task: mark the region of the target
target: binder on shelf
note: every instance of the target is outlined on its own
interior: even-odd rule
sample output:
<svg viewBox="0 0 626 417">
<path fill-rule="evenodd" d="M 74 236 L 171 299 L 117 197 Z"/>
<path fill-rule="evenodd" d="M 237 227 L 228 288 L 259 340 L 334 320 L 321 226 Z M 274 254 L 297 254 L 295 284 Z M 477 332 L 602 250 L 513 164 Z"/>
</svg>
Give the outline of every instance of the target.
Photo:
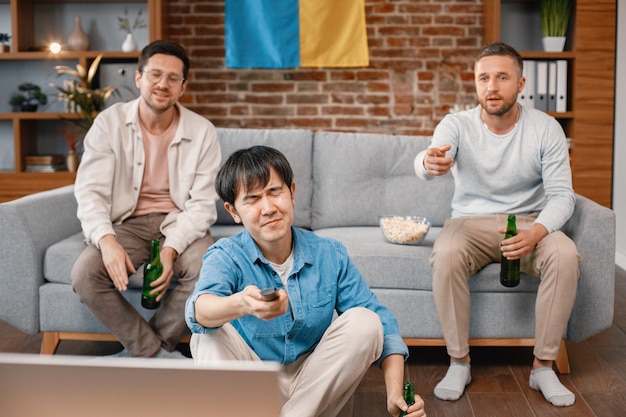
<svg viewBox="0 0 626 417">
<path fill-rule="evenodd" d="M 557 60 L 556 63 L 557 78 L 556 89 L 556 112 L 566 112 L 567 110 L 568 85 L 567 62 L 566 60 Z"/>
<path fill-rule="evenodd" d="M 536 68 L 537 69 L 536 76 L 536 85 L 535 108 L 544 111 L 548 111 L 548 61 L 536 61 Z"/>
<path fill-rule="evenodd" d="M 556 93 L 557 79 L 557 65 L 556 61 L 548 61 L 548 103 L 547 110 L 550 112 L 556 112 L 556 103 L 557 97 Z"/>
<path fill-rule="evenodd" d="M 522 105 L 527 107 L 534 108 L 535 104 L 536 78 L 536 61 L 532 60 L 523 60 L 523 75 L 525 78 L 525 86 L 523 90 L 518 97 L 518 102 Z"/>
</svg>

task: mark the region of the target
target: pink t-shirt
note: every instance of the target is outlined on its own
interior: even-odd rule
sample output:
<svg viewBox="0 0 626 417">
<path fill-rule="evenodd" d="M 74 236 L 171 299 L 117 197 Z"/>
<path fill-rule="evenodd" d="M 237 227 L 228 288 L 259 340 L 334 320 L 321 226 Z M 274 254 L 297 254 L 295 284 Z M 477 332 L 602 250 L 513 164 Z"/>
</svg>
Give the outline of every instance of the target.
<svg viewBox="0 0 626 417">
<path fill-rule="evenodd" d="M 178 210 L 170 196 L 169 189 L 169 176 L 167 152 L 176 132 L 179 119 L 178 112 L 176 112 L 174 117 L 168 128 L 162 134 L 152 134 L 141 124 L 145 156 L 144 173 L 138 201 L 133 216 L 143 215 L 149 213 L 167 213 Z"/>
</svg>

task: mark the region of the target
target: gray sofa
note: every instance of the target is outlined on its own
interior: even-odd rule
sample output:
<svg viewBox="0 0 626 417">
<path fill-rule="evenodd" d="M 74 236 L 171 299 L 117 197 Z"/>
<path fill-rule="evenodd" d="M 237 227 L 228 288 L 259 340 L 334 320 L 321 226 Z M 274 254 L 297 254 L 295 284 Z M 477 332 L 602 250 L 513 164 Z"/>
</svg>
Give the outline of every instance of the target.
<svg viewBox="0 0 626 417">
<path fill-rule="evenodd" d="M 432 246 L 445 219 L 450 216 L 450 202 L 454 184 L 450 175 L 427 182 L 419 180 L 413 172 L 413 157 L 429 143 L 429 137 L 359 134 L 301 130 L 263 129 L 218 129 L 224 161 L 233 150 L 257 144 L 264 144 L 278 148 L 286 155 L 294 168 L 296 185 L 296 203 L 295 224 L 342 242 L 374 292 L 397 316 L 402 334 L 409 345 L 442 345 L 441 333 L 432 295 L 431 272 L 428 260 Z M 0 318 L 27 333 L 45 332 L 41 353 L 54 353 L 60 339 L 112 340 L 106 329 L 95 320 L 73 292 L 69 284 L 71 266 L 83 248 L 72 185 L 0 204 Z M 581 341 L 611 326 L 614 306 L 615 248 L 615 221 L 613 212 L 582 196 L 577 196 L 576 210 L 563 230 L 575 241 L 583 259 L 577 298 L 565 337 L 572 341 Z M 491 264 L 469 279 L 472 296 L 471 336 L 473 345 L 530 346 L 534 333 L 534 306 L 538 280 L 525 275 L 517 288 L 505 288 L 498 283 L 499 264 Z M 432 228 L 424 242 L 417 246 L 394 245 L 385 241 L 377 224 L 379 214 L 417 215 L 428 217 L 432 222 Z M 240 230 L 218 202 L 219 217 L 211 232 L 215 238 L 232 235 Z M 139 278 L 133 277 L 134 288 L 124 294 L 146 316 L 152 313 L 140 307 Z M 562 356 L 561 368 L 567 365 L 567 358 Z"/>
</svg>

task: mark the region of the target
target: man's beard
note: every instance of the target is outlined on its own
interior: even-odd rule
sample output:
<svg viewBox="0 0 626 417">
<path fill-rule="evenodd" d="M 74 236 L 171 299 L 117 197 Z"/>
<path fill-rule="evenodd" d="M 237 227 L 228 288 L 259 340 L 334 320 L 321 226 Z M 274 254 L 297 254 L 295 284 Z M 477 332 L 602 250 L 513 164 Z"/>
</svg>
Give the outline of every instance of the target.
<svg viewBox="0 0 626 417">
<path fill-rule="evenodd" d="M 491 116 L 501 116 L 505 114 L 510 111 L 517 102 L 516 100 L 509 102 L 504 100 L 501 105 L 495 108 L 487 106 L 489 100 L 485 99 L 480 102 L 481 106 L 486 113 Z"/>
</svg>

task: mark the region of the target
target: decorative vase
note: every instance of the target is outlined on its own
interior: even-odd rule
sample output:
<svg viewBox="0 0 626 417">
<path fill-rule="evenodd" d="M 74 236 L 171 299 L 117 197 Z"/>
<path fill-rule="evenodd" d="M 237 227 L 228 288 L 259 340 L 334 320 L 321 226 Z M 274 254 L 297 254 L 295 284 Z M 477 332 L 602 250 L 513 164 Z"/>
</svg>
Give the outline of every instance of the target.
<svg viewBox="0 0 626 417">
<path fill-rule="evenodd" d="M 70 172 L 76 172 L 79 163 L 77 154 L 74 150 L 70 150 L 67 155 L 66 158 L 66 162 L 67 170 Z"/>
<path fill-rule="evenodd" d="M 6 53 L 10 52 L 10 46 L 8 45 L 3 44 L 1 45 L 0 46 L 0 53 Z"/>
<path fill-rule="evenodd" d="M 82 28 L 80 16 L 75 16 L 75 25 L 71 33 L 69 34 L 67 42 L 70 49 L 72 50 L 81 51 L 88 50 L 89 44 L 89 40 L 88 36 Z"/>
<path fill-rule="evenodd" d="M 560 37 L 558 36 L 551 36 L 547 37 L 542 37 L 543 47 L 545 52 L 562 52 L 564 49 L 566 38 L 565 36 Z"/>
<path fill-rule="evenodd" d="M 122 51 L 125 52 L 132 52 L 137 50 L 137 44 L 133 37 L 132 33 L 128 33 L 122 45 Z"/>
</svg>

